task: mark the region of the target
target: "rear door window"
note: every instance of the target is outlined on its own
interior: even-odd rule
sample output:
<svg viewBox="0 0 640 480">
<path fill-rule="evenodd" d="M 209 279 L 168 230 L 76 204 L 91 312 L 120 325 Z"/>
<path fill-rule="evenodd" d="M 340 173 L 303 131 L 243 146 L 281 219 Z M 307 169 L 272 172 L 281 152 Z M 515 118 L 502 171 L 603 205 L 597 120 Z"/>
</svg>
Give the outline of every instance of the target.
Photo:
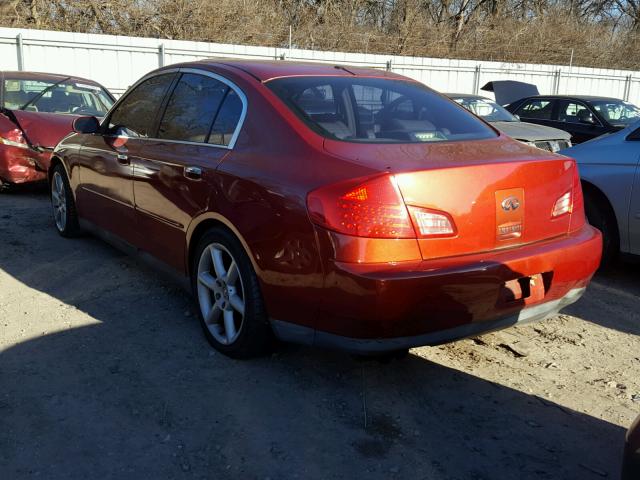
<svg viewBox="0 0 640 480">
<path fill-rule="evenodd" d="M 175 73 L 156 75 L 142 82 L 121 101 L 110 116 L 108 125 L 111 132 L 132 137 L 149 137 L 155 135 L 153 130 L 156 119 L 156 115 L 168 89 L 174 80 Z"/>
<path fill-rule="evenodd" d="M 229 89 L 225 98 L 220 108 L 212 128 L 210 137 L 207 143 L 226 146 L 230 145 L 242 115 L 243 104 L 237 93 L 233 89 Z"/>
<path fill-rule="evenodd" d="M 369 143 L 415 143 L 458 140 L 474 140 L 496 137 L 496 132 L 463 108 L 416 82 L 378 78 L 354 77 L 289 77 L 270 81 L 266 84 L 295 113 L 312 129 L 326 137 L 345 141 Z"/>
<path fill-rule="evenodd" d="M 584 123 L 595 123 L 596 121 L 592 113 L 588 107 L 580 102 L 564 101 L 560 106 L 558 114 L 558 121 L 577 124 Z"/>
<path fill-rule="evenodd" d="M 521 118 L 524 118 L 546 120 L 552 120 L 553 107 L 555 102 L 548 100 L 534 99 L 526 101 L 516 112 Z"/>
<path fill-rule="evenodd" d="M 229 89 L 227 85 L 213 77 L 190 73 L 185 73 L 181 77 L 172 93 L 159 126 L 157 138 L 202 143 L 206 142 L 221 104 Z"/>
</svg>

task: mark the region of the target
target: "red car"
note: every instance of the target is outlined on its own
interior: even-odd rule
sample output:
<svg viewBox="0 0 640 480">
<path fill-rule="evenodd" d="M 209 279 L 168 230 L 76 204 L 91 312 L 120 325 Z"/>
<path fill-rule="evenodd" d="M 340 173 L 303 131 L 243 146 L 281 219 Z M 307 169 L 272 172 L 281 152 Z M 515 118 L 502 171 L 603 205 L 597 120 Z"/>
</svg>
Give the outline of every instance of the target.
<svg viewBox="0 0 640 480">
<path fill-rule="evenodd" d="M 574 160 L 524 145 L 505 136 L 443 96 L 408 78 L 378 70 L 280 62 L 210 60 L 161 68 L 142 78 L 117 102 L 101 123 L 89 116 L 75 121 L 76 132 L 57 145 L 49 172 L 56 227 L 63 236 L 72 236 L 82 227 L 165 266 L 193 288 L 206 337 L 214 347 L 231 356 L 242 357 L 263 353 L 273 338 L 371 354 L 437 344 L 549 316 L 581 297 L 600 261 L 601 234 L 585 222 L 578 172 Z"/>
<path fill-rule="evenodd" d="M 0 188 L 22 183 L 46 180 L 51 153 L 58 142 L 72 131 L 72 121 L 79 115 L 87 115 L 103 116 L 115 101 L 111 94 L 102 86 L 93 81 L 71 76 L 29 72 L 0 72 Z"/>
</svg>

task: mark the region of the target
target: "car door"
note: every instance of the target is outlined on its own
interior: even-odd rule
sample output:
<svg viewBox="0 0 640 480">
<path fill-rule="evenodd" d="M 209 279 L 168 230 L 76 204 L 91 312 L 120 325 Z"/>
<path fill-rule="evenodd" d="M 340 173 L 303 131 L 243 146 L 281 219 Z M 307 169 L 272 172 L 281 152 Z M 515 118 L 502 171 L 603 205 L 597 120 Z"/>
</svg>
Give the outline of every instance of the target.
<svg viewBox="0 0 640 480">
<path fill-rule="evenodd" d="M 157 113 L 167 92 L 177 73 L 172 72 L 145 79 L 128 92 L 114 107 L 103 122 L 99 134 L 88 135 L 81 148 L 80 164 L 80 182 L 77 194 L 77 203 L 80 216 L 102 229 L 114 234 L 132 245 L 137 245 L 139 241 L 136 225 L 133 185 L 133 168 L 130 157 L 140 148 L 154 127 Z"/>
<path fill-rule="evenodd" d="M 629 211 L 629 249 L 632 254 L 640 255 L 640 162 L 636 165 Z M 640 132 L 634 132 L 637 136 L 637 141 L 633 136 L 634 141 L 640 144 Z"/>
<path fill-rule="evenodd" d="M 525 100 L 513 113 L 518 115 L 522 120 L 527 122 L 550 126 L 554 126 L 553 116 L 557 105 L 557 100 L 550 98 L 530 98 L 532 99 Z"/>
<path fill-rule="evenodd" d="M 608 131 L 586 103 L 575 100 L 564 99 L 560 101 L 557 110 L 557 115 L 553 118 L 554 122 L 550 126 L 567 131 L 572 134 L 572 142 L 575 144 L 581 143 L 601 135 Z"/>
<path fill-rule="evenodd" d="M 134 181 L 133 186 L 138 227 L 144 236 L 141 248 L 181 272 L 185 267 L 186 232 L 192 218 L 209 208 L 210 193 L 215 187 L 215 170 L 233 146 L 237 130 L 246 105 L 245 96 L 237 87 L 223 77 L 210 72 L 191 69 L 181 69 L 177 80 L 163 108 L 155 137 L 145 141 L 144 148 L 132 156 Z"/>
</svg>

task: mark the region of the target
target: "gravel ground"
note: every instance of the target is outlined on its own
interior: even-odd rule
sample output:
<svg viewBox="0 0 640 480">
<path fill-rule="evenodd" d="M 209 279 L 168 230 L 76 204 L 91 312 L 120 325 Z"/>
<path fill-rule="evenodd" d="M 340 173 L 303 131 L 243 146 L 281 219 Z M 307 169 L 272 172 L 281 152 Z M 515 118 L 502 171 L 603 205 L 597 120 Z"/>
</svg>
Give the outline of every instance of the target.
<svg viewBox="0 0 640 480">
<path fill-rule="evenodd" d="M 635 265 L 620 265 L 608 274 L 599 274 L 583 299 L 557 318 L 435 348 L 415 348 L 407 358 L 384 364 L 356 359 L 346 354 L 289 345 L 269 357 L 248 361 L 233 361 L 213 351 L 203 338 L 188 295 L 157 273 L 92 237 L 65 241 L 54 232 L 45 192 L 28 190 L 0 195 L 0 478 L 117 479 L 355 479 L 618 479 L 624 430 L 640 410 L 640 272 Z"/>
</svg>

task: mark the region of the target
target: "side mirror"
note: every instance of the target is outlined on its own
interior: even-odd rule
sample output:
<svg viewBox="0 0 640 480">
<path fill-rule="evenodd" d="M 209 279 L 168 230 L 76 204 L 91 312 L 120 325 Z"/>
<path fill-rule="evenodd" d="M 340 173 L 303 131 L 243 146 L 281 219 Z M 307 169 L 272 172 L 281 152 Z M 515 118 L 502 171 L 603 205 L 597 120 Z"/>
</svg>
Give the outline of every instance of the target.
<svg viewBox="0 0 640 480">
<path fill-rule="evenodd" d="M 98 132 L 100 127 L 99 121 L 96 117 L 92 116 L 85 116 L 77 118 L 73 121 L 72 127 L 74 132 L 84 134 L 93 134 Z"/>
<path fill-rule="evenodd" d="M 513 114 L 514 118 L 519 121 L 521 120 L 519 115 L 515 114 Z"/>
</svg>

